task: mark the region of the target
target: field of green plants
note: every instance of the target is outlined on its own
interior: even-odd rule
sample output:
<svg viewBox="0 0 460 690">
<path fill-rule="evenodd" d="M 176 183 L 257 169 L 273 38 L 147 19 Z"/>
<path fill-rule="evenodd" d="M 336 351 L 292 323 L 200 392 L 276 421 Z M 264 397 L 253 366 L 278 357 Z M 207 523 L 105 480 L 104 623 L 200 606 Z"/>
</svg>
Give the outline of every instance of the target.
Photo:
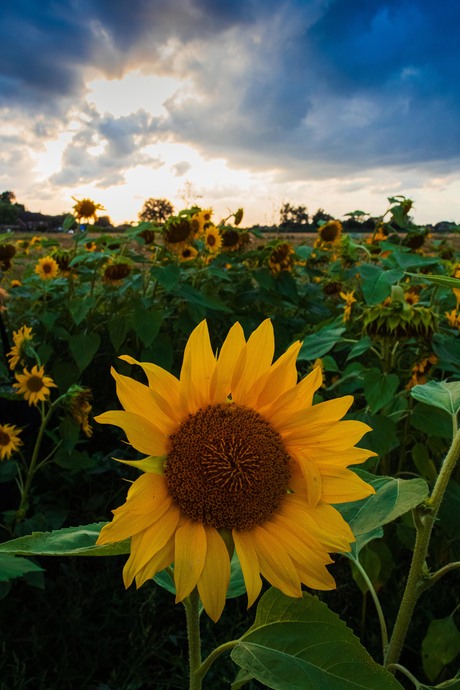
<svg viewBox="0 0 460 690">
<path fill-rule="evenodd" d="M 371 235 L 346 235 L 339 220 L 325 221 L 309 242 L 270 239 L 241 227 L 242 209 L 220 223 L 208 208 L 188 208 L 159 225 L 144 222 L 120 234 L 90 234 L 86 232 L 24 239 L 20 234 L 0 236 L 1 385 L 0 390 L 0 690 L 115 690 L 227 688 L 329 690 L 460 689 L 460 486 L 458 413 L 460 408 L 460 255 L 452 241 L 411 222 L 409 199 L 394 197 Z M 282 451 L 300 459 L 311 525 L 278 520 L 279 498 L 248 528 L 236 505 L 231 517 L 200 519 L 188 505 L 201 500 L 187 484 L 185 499 L 172 474 L 173 445 L 202 414 L 217 439 L 221 431 L 211 414 L 224 408 L 215 390 L 221 390 L 260 421 L 283 438 Z M 182 509 L 174 550 L 165 539 L 154 552 L 153 543 L 164 523 L 150 528 L 148 499 L 136 499 L 140 479 L 159 487 L 165 472 L 174 504 Z M 283 495 L 301 500 L 300 480 L 292 469 Z M 234 426 L 231 443 L 245 459 L 245 439 Z M 277 442 L 268 440 L 258 440 L 268 461 Z M 119 539 L 100 529 L 113 518 Z M 337 518 L 336 540 L 323 536 Z M 200 546 L 197 524 L 207 534 L 207 547 Z M 277 527 L 255 540 L 266 522 Z M 314 448 L 308 457 L 301 456 L 311 437 Z M 169 438 L 164 455 L 156 437 Z M 348 549 L 339 547 L 351 527 Z M 223 440 L 217 454 L 230 453 Z M 191 521 L 189 545 L 183 535 Z M 299 555 L 303 543 L 311 555 Z M 230 562 L 227 580 L 222 562 Z"/>
</svg>

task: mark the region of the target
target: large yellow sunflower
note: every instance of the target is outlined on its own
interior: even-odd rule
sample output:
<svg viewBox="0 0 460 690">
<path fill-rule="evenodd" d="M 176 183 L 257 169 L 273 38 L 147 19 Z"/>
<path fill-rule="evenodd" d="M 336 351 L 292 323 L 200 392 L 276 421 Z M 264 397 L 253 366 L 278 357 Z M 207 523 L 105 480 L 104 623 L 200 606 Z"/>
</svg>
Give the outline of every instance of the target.
<svg viewBox="0 0 460 690">
<path fill-rule="evenodd" d="M 20 429 L 13 425 L 9 424 L 0 424 L 0 460 L 9 459 L 14 451 L 15 453 L 22 444 L 22 440 L 19 437 Z"/>
<path fill-rule="evenodd" d="M 18 383 L 12 385 L 17 389 L 16 393 L 23 396 L 26 401 L 31 405 L 37 405 L 38 402 L 46 400 L 50 393 L 50 388 L 56 386 L 51 377 L 45 375 L 43 366 L 34 365 L 30 371 L 25 367 L 22 374 L 15 374 Z"/>
<path fill-rule="evenodd" d="M 212 253 L 218 253 L 222 245 L 222 238 L 219 229 L 215 226 L 211 224 L 205 229 L 204 242 L 207 250 Z"/>
<path fill-rule="evenodd" d="M 97 544 L 113 543 L 131 537 L 131 553 L 122 573 L 126 588 L 135 580 L 138 587 L 173 562 L 177 602 L 183 600 L 196 586 L 206 612 L 215 622 L 223 611 L 230 574 L 229 550 L 236 549 L 251 606 L 261 591 L 261 575 L 288 596 L 301 597 L 301 583 L 316 589 L 333 589 L 336 583 L 325 567 L 331 561 L 329 552 L 347 552 L 354 537 L 348 525 L 332 504 L 358 500 L 374 491 L 346 466 L 362 462 L 374 453 L 353 446 L 370 428 L 359 421 L 339 421 L 353 402 L 351 395 L 312 406 L 312 399 L 322 380 L 319 367 L 298 383 L 295 363 L 301 344 L 296 342 L 273 364 L 274 338 L 271 322 L 266 319 L 246 341 L 240 323 L 232 326 L 216 358 L 211 347 L 206 321 L 201 323 L 192 333 L 187 343 L 179 379 L 153 363 L 139 363 L 128 355 L 121 358 L 142 367 L 148 379 L 148 386 L 112 371 L 123 410 L 104 412 L 95 421 L 121 426 L 132 446 L 149 457 L 139 461 L 122 461 L 137 467 L 144 473 L 130 486 L 126 502 L 114 511 L 114 520 L 103 527 Z"/>
<path fill-rule="evenodd" d="M 13 371 L 24 356 L 27 344 L 33 341 L 32 328 L 24 325 L 17 331 L 13 331 L 13 340 L 14 344 L 7 356 L 9 360 L 9 366 Z"/>
<path fill-rule="evenodd" d="M 40 258 L 35 268 L 35 271 L 42 280 L 47 280 L 55 278 L 59 272 L 59 268 L 58 264 L 52 256 L 48 256 L 46 257 Z"/>
</svg>

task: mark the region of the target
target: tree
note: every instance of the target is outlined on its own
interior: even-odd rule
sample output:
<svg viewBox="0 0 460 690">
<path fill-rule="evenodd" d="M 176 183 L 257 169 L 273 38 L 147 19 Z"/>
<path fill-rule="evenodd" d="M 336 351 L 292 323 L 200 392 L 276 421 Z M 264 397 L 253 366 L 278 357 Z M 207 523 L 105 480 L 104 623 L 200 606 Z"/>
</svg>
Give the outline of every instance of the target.
<svg viewBox="0 0 460 690">
<path fill-rule="evenodd" d="M 16 195 L 11 191 L 3 191 L 0 195 L 0 202 L 9 204 L 11 205 L 16 198 Z"/>
<path fill-rule="evenodd" d="M 294 206 L 287 202 L 280 207 L 280 227 L 285 228 L 303 226 L 308 225 L 309 219 L 306 206 Z"/>
<path fill-rule="evenodd" d="M 166 199 L 149 198 L 144 202 L 144 206 L 139 214 L 139 219 L 142 221 L 148 221 L 156 223 L 164 223 L 174 212 L 174 208 L 170 202 Z"/>
<path fill-rule="evenodd" d="M 312 223 L 314 226 L 318 226 L 320 221 L 327 222 L 331 220 L 334 220 L 334 216 L 332 216 L 324 211 L 324 209 L 320 208 L 319 208 L 313 216 L 312 219 Z"/>
</svg>

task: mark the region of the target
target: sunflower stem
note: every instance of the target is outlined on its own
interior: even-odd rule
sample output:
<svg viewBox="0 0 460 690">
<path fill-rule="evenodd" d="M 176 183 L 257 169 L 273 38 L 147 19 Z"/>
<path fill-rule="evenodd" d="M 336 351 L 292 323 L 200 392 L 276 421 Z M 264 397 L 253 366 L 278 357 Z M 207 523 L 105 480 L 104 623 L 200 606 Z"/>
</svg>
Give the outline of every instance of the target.
<svg viewBox="0 0 460 690">
<path fill-rule="evenodd" d="M 460 430 L 456 430 L 451 446 L 445 458 L 431 495 L 419 511 L 419 520 L 415 522 L 416 526 L 416 538 L 411 565 L 402 600 L 388 648 L 384 665 L 391 671 L 399 659 L 404 643 L 415 606 L 420 595 L 426 588 L 424 584 L 426 579 L 426 559 L 433 526 L 450 478 L 460 455 Z"/>
<path fill-rule="evenodd" d="M 373 600 L 376 610 L 381 630 L 381 634 L 383 653 L 384 657 L 388 644 L 388 636 L 386 623 L 382 608 L 376 591 L 366 571 L 363 566 L 359 561 L 358 558 L 350 558 L 358 569 L 366 584 Z"/>
<path fill-rule="evenodd" d="M 183 602 L 186 614 L 187 631 L 189 650 L 189 658 L 190 690 L 201 690 L 202 686 L 202 679 L 204 675 L 199 673 L 201 662 L 201 648 L 200 625 L 200 601 L 196 587 Z"/>
</svg>

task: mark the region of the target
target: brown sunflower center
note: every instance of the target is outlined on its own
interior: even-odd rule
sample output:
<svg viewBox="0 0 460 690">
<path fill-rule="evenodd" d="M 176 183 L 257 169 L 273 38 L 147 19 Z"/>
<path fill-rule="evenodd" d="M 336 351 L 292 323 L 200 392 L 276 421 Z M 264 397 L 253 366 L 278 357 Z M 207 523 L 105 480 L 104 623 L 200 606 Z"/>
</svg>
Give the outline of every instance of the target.
<svg viewBox="0 0 460 690">
<path fill-rule="evenodd" d="M 50 273 L 52 270 L 52 265 L 49 263 L 43 263 L 42 265 L 42 269 L 44 273 Z"/>
<path fill-rule="evenodd" d="M 216 238 L 213 234 L 209 234 L 206 238 L 206 242 L 209 246 L 213 247 L 216 243 Z"/>
<path fill-rule="evenodd" d="M 177 505 L 188 518 L 219 529 L 248 529 L 267 520 L 279 507 L 287 492 L 290 475 L 288 466 L 290 459 L 279 434 L 263 416 L 253 410 L 227 403 L 210 406 L 189 416 L 169 439 L 170 445 L 165 468 L 165 476 L 169 492 Z"/>
<path fill-rule="evenodd" d="M 30 392 L 37 392 L 41 391 L 44 386 L 43 380 L 40 376 L 32 375 L 27 379 L 27 384 L 26 382 L 27 387 Z"/>
<path fill-rule="evenodd" d="M 2 430 L 0 430 L 0 446 L 5 447 L 3 446 L 8 446 L 10 442 L 10 438 L 9 434 Z"/>
</svg>

